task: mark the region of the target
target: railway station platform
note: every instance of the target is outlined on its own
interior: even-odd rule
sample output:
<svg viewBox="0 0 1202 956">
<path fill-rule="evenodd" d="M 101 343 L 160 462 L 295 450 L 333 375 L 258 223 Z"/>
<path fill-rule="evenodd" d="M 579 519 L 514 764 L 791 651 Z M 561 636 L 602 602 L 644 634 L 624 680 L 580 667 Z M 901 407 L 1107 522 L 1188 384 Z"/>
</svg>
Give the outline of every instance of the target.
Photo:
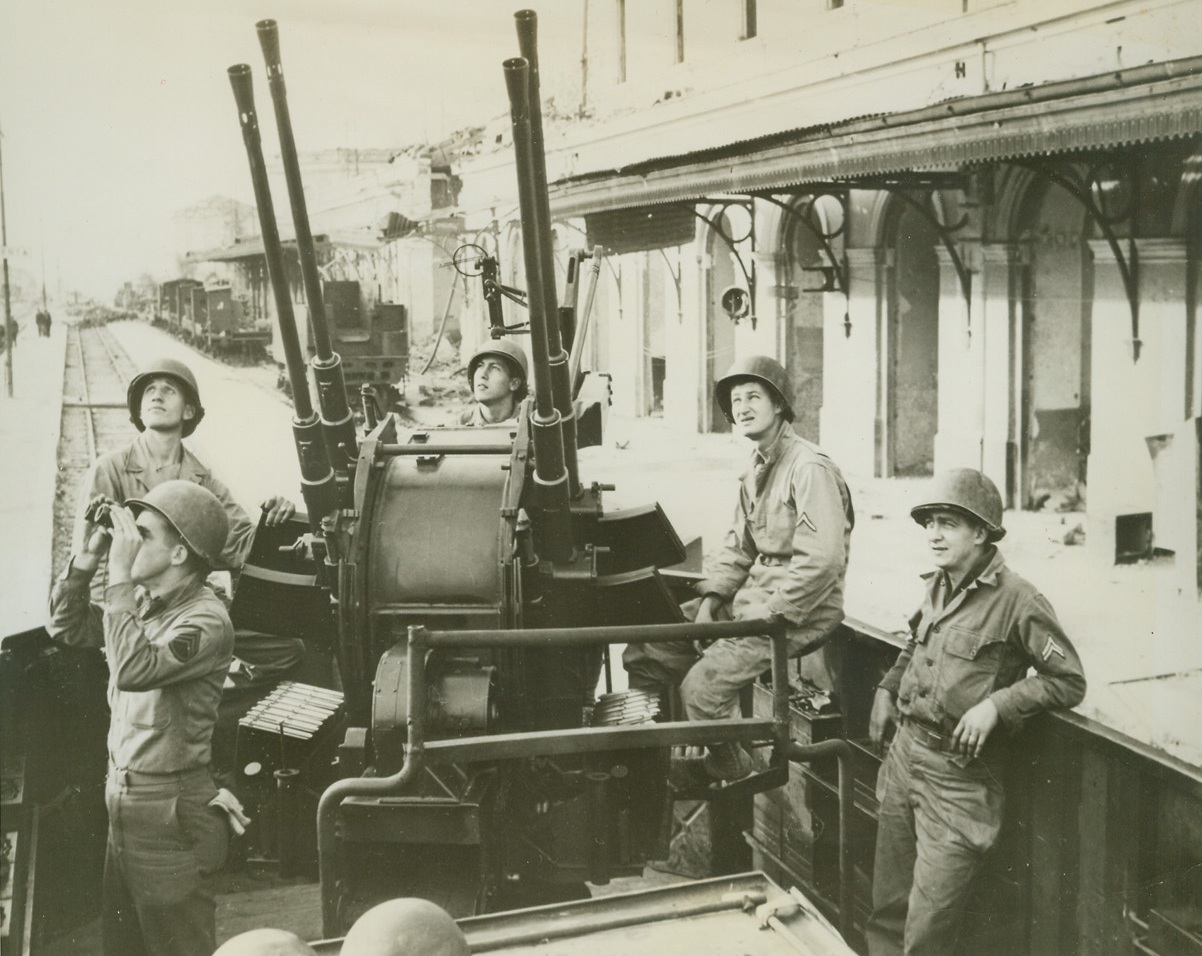
<svg viewBox="0 0 1202 956">
<path fill-rule="evenodd" d="M 60 427 L 64 360 L 67 332 L 62 320 L 52 323 L 50 338 L 38 337 L 33 320 L 33 309 L 18 318 L 19 333 L 13 355 L 13 395 L 9 398 L 6 387 L 0 386 L 0 455 L 0 527 L 4 536 L 0 547 L 0 617 L 5 635 L 40 626 L 44 621 L 47 597 L 51 581 L 53 522 L 57 464 L 53 450 L 57 447 Z M 0 363 L 8 358 L 0 352 Z"/>
</svg>

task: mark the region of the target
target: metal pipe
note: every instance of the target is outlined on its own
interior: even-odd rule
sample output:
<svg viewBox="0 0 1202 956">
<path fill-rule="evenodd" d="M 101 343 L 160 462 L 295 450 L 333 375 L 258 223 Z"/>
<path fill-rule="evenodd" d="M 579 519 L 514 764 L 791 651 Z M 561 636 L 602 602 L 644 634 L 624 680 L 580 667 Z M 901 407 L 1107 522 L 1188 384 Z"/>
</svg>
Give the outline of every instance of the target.
<svg viewBox="0 0 1202 956">
<path fill-rule="evenodd" d="M 593 261 L 590 268 L 591 280 L 583 311 L 578 317 L 576 332 L 573 341 L 569 361 L 569 378 L 572 388 L 573 399 L 578 395 L 583 379 L 580 371 L 583 355 L 584 343 L 589 331 L 592 310 L 598 285 L 602 258 L 604 254 L 603 246 L 594 246 L 592 254 Z"/>
<path fill-rule="evenodd" d="M 533 196 L 534 232 L 532 237 L 537 265 L 536 273 L 528 271 L 528 283 L 533 288 L 536 279 L 541 288 L 543 310 L 547 318 L 547 354 L 554 404 L 560 415 L 570 498 L 577 498 L 581 492 L 577 455 L 577 430 L 569 378 L 568 357 L 564 350 L 558 322 L 559 311 L 556 300 L 555 270 L 542 122 L 537 35 L 537 13 L 528 9 L 515 12 L 515 22 L 521 55 L 528 64 L 527 98 L 531 146 L 529 172 Z M 523 237 L 527 233 L 523 224 Z"/>
<path fill-rule="evenodd" d="M 699 623 L 695 622 L 648 625 L 622 625 L 568 628 L 434 631 L 423 631 L 421 641 L 431 647 L 448 648 L 478 648 L 552 645 L 562 647 L 605 643 L 646 644 L 680 640 L 711 639 L 767 635 L 783 647 L 787 622 L 773 619 L 753 619 L 747 620 Z"/>
<path fill-rule="evenodd" d="M 839 928 L 844 937 L 848 939 L 854 928 L 854 905 L 853 884 L 854 872 L 851 851 L 851 815 L 854 809 L 853 778 L 850 765 L 853 749 L 846 739 L 833 739 L 805 745 L 789 741 L 782 751 L 789 760 L 800 763 L 806 763 L 825 757 L 836 756 L 838 760 L 838 795 L 839 815 L 838 832 L 839 850 Z"/>
<path fill-rule="evenodd" d="M 629 926 L 640 926 L 663 920 L 676 920 L 733 910 L 751 911 L 768 900 L 768 887 L 762 875 L 737 875 L 658 888 L 635 895 L 620 894 L 587 901 L 579 908 L 573 904 L 561 904 L 562 915 L 549 926 L 546 921 L 531 921 L 528 909 L 468 918 L 460 922 L 471 941 L 471 952 L 476 953 L 502 950 L 513 952 L 524 946 L 537 946 L 551 940 L 578 937 Z"/>
<path fill-rule="evenodd" d="M 473 454 L 484 455 L 511 455 L 513 450 L 512 444 L 422 444 L 382 444 L 377 446 L 376 453 L 381 456 L 418 457 Z"/>
<path fill-rule="evenodd" d="M 312 365 L 318 390 L 323 432 L 330 457 L 340 473 L 345 473 L 355 457 L 357 441 L 353 416 L 349 408 L 340 356 L 333 351 L 324 306 L 324 298 L 318 271 L 315 244 L 312 236 L 288 106 L 286 88 L 281 62 L 277 21 L 266 19 L 255 24 L 266 65 L 269 87 L 272 97 L 306 297 L 316 353 Z"/>
<path fill-rule="evenodd" d="M 284 768 L 272 772 L 277 784 L 277 853 L 279 874 L 280 878 L 290 878 L 298 873 L 298 856 L 296 844 L 296 836 L 299 831 L 297 788 L 300 771 L 294 768 Z"/>
<path fill-rule="evenodd" d="M 550 340 L 553 331 L 558 355 L 562 355 L 557 328 L 553 329 L 551 318 L 556 314 L 553 291 L 550 303 L 545 298 L 546 285 L 540 279 L 540 254 L 536 237 L 539 225 L 532 168 L 534 164 L 529 95 L 529 65 L 523 58 L 505 60 L 504 71 L 510 101 L 525 262 L 528 281 L 528 307 L 534 375 L 535 409 L 530 419 L 535 455 L 535 483 L 542 517 L 535 525 L 539 553 L 553 561 L 569 561 L 574 553 L 569 504 L 571 489 L 566 463 L 566 438 L 563 427 L 563 415 L 556 406 L 552 383 Z"/>
<path fill-rule="evenodd" d="M 609 808 L 608 785 L 612 775 L 606 772 L 594 771 L 586 774 L 586 789 L 588 832 L 589 841 L 587 857 L 588 882 L 597 885 L 607 885 L 610 881 Z"/>
<path fill-rule="evenodd" d="M 338 924 L 337 861 L 335 857 L 337 830 L 337 812 L 343 800 L 353 796 L 380 796 L 399 793 L 421 772 L 425 763 L 425 736 L 424 717 L 427 707 L 425 654 L 414 634 L 421 628 L 410 627 L 409 632 L 409 652 L 407 740 L 403 765 L 397 774 L 383 778 L 348 778 L 336 782 L 324 791 L 319 801 L 317 815 L 317 835 L 321 892 L 323 936 L 334 937 L 344 932 Z"/>
<path fill-rule="evenodd" d="M 251 71 L 247 64 L 239 64 L 229 68 L 228 73 L 238 111 L 252 179 L 269 278 L 275 298 L 281 342 L 284 348 L 295 411 L 293 422 L 294 441 L 300 465 L 302 489 L 311 529 L 319 533 L 321 519 L 336 509 L 336 479 L 330 463 L 319 420 L 313 409 L 292 306 L 266 170 L 254 101 Z"/>
</svg>

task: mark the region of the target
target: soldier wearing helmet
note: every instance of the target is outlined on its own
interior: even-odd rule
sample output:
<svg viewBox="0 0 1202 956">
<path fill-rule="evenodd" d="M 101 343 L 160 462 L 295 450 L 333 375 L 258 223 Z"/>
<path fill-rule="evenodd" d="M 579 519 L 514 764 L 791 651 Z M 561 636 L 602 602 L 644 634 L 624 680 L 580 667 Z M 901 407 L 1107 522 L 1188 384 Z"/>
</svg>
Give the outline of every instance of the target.
<svg viewBox="0 0 1202 956">
<path fill-rule="evenodd" d="M 269 928 L 261 928 L 242 933 L 230 939 L 214 952 L 212 956 L 315 956 L 315 950 L 292 932 Z"/>
<path fill-rule="evenodd" d="M 787 373 L 777 361 L 765 355 L 739 359 L 715 385 L 717 400 L 733 426 L 754 444 L 749 468 L 742 477 L 733 522 L 707 578 L 698 585 L 701 600 L 684 608 L 699 621 L 778 618 L 788 622 L 789 655 L 798 657 L 820 649 L 843 621 L 843 589 L 854 517 L 850 495 L 839 468 L 819 448 L 795 434 Z M 766 637 L 717 640 L 699 655 L 691 642 L 630 645 L 623 658 L 633 688 L 654 691 L 680 680 L 682 701 L 689 719 L 722 719 L 737 716 L 740 691 L 771 666 L 771 641 Z M 673 781 L 683 788 L 740 778 L 752 769 L 748 755 L 735 744 L 711 745 L 702 761 L 677 762 Z"/>
<path fill-rule="evenodd" d="M 473 353 L 467 365 L 467 376 L 472 393 L 473 405 L 461 414 L 459 425 L 472 426 L 499 424 L 516 420 L 519 404 L 527 396 L 529 372 L 527 355 L 520 347 L 508 339 L 499 339 L 484 344 Z"/>
<path fill-rule="evenodd" d="M 1031 584 L 1008 568 L 994 544 L 1005 535 L 1002 499 L 991 479 L 975 469 L 955 469 L 938 474 L 910 514 L 924 528 L 935 570 L 927 575 L 922 607 L 912 616 L 910 640 L 877 689 L 870 720 L 870 739 L 879 750 L 890 727 L 898 725 L 878 778 L 879 820 L 873 891 L 874 910 L 866 930 L 871 954 L 952 952 L 968 888 L 1000 831 L 1004 801 L 1002 765 L 1009 740 L 1030 716 L 1048 709 L 1073 707 L 1084 698 L 1086 683 L 1078 654 L 1060 626 L 1052 606 Z"/>
<path fill-rule="evenodd" d="M 143 495 L 165 481 L 177 479 L 189 480 L 211 491 L 221 503 L 229 523 L 229 537 L 212 563 L 214 568 L 235 571 L 245 562 L 253 541 L 254 525 L 223 483 L 181 442 L 193 433 L 205 415 L 196 378 L 185 364 L 172 358 L 159 358 L 147 364 L 131 381 L 126 394 L 131 421 L 140 433 L 131 444 L 100 456 L 85 482 L 75 536 L 75 547 L 82 548 L 85 523 L 83 513 L 97 497 L 121 504 Z M 283 496 L 275 496 L 263 504 L 268 525 L 281 524 L 295 512 L 295 506 Z M 106 576 L 103 564 L 97 576 L 95 598 L 99 598 Z"/>
<path fill-rule="evenodd" d="M 400 898 L 381 903 L 364 913 L 355 923 L 345 937 L 341 950 L 342 956 L 469 956 L 470 948 L 463 932 L 448 913 L 432 902 L 417 898 Z"/>
<path fill-rule="evenodd" d="M 105 791 L 110 821 L 104 878 L 104 952 L 108 954 L 151 953 L 208 956 L 215 947 L 215 907 L 206 879 L 224 863 L 228 839 L 225 818 L 208 806 L 219 793 L 209 774 L 212 735 L 234 644 L 233 628 L 223 603 L 204 582 L 210 568 L 220 557 L 229 533 L 224 504 L 208 490 L 188 480 L 169 480 L 142 496 L 108 509 L 108 526 L 92 511 L 84 528 L 84 546 L 75 553 L 51 592 L 47 632 L 64 644 L 103 647 L 110 670 L 108 697 L 112 715 L 108 738 L 109 773 Z M 89 585 L 101 559 L 107 552 L 110 579 L 100 607 L 89 602 Z"/>
</svg>

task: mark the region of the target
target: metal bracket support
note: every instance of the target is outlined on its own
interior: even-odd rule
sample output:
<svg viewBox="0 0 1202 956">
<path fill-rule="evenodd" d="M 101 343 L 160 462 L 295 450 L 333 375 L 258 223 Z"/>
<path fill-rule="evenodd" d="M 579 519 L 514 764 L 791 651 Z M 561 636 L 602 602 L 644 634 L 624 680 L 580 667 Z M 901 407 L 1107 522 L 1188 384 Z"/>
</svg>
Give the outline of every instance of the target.
<svg viewBox="0 0 1202 956">
<path fill-rule="evenodd" d="M 740 269 L 747 284 L 747 289 L 752 308 L 749 316 L 753 330 L 756 328 L 757 318 L 755 313 L 756 291 L 756 272 L 754 258 L 748 267 L 739 251 L 737 244 L 750 239 L 754 254 L 754 200 L 750 197 L 725 197 L 703 198 L 691 201 L 686 204 L 694 216 L 708 225 L 719 238 L 729 247 Z M 732 206 L 743 209 L 749 217 L 749 227 L 746 235 L 739 237 L 729 236 L 720 224 L 726 209 Z M 719 214 L 712 218 L 698 211 L 697 206 L 702 204 L 718 207 Z"/>
<path fill-rule="evenodd" d="M 1087 168 L 1083 182 L 1073 166 L 1009 159 L 1010 164 L 1026 169 L 1061 187 L 1077 201 L 1108 243 L 1117 263 L 1131 313 L 1132 361 L 1138 362 L 1142 346 L 1140 335 L 1139 262 L 1136 244 L 1134 218 L 1140 202 L 1137 157 L 1133 152 L 1124 152 L 1118 160 L 1113 156 L 1102 157 Z M 1096 196 L 1105 194 L 1107 185 L 1115 181 L 1100 174 L 1106 166 L 1128 179 L 1130 190 L 1128 201 L 1116 211 L 1108 212 L 1096 200 Z M 1126 256 L 1113 228 L 1116 224 L 1130 220 Z"/>
</svg>

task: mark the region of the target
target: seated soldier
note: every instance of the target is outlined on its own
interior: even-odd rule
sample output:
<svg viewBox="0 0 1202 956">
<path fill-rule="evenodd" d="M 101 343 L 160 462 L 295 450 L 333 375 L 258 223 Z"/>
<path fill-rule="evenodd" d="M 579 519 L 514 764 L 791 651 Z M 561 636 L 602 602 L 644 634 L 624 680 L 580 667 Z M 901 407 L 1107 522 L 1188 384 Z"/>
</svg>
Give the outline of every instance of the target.
<svg viewBox="0 0 1202 956">
<path fill-rule="evenodd" d="M 854 516 L 849 493 L 838 467 L 821 450 L 795 433 L 785 368 L 768 356 L 752 356 L 738 361 L 715 385 L 719 405 L 735 428 L 753 443 L 751 466 L 742 477 L 733 524 L 708 575 L 696 588 L 703 598 L 684 607 L 699 622 L 780 618 L 788 622 L 788 656 L 809 654 L 823 645 L 843 621 L 843 588 Z M 769 637 L 721 638 L 699 654 L 692 641 L 630 645 L 622 656 L 632 689 L 657 690 L 680 680 L 681 698 L 689 720 L 736 718 L 741 690 L 770 668 L 772 652 Z M 682 788 L 741 778 L 751 771 L 749 755 L 734 743 L 711 745 L 703 761 L 679 764 L 673 782 Z"/>
</svg>

